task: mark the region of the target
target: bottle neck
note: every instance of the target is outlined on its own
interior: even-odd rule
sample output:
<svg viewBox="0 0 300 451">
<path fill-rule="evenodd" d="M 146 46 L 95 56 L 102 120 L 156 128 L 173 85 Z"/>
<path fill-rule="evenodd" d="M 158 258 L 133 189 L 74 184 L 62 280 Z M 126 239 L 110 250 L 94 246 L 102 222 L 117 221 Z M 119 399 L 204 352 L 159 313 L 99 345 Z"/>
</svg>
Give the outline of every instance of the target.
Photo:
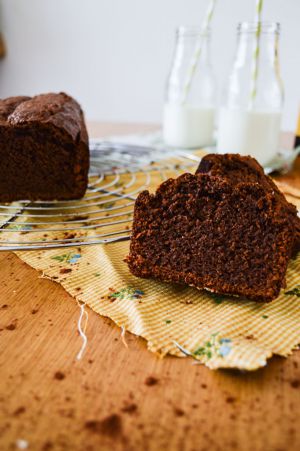
<svg viewBox="0 0 300 451">
<path fill-rule="evenodd" d="M 210 53 L 209 48 L 210 38 L 210 34 L 209 30 L 205 30 L 181 27 L 177 30 L 176 45 L 174 55 L 166 86 L 166 102 L 181 105 L 187 105 L 209 107 L 215 104 L 215 83 L 210 60 Z"/>
<path fill-rule="evenodd" d="M 197 58 L 197 64 L 200 65 L 206 64 L 210 64 L 210 30 L 204 31 L 200 29 L 186 28 L 180 27 L 177 31 L 177 39 L 176 44 L 175 59 L 187 64 L 191 63 L 193 59 Z"/>
<path fill-rule="evenodd" d="M 278 51 L 279 35 L 276 33 L 265 33 L 260 36 L 259 43 L 259 52 L 258 57 L 261 64 L 278 69 L 279 65 Z M 250 64 L 253 60 L 253 55 L 255 50 L 256 44 L 256 38 L 255 33 L 244 32 L 240 32 L 238 36 L 238 41 L 236 57 L 235 64 L 239 66 Z"/>
<path fill-rule="evenodd" d="M 225 86 L 223 100 L 226 105 L 233 108 L 244 108 L 266 111 L 281 111 L 283 103 L 283 84 L 280 75 L 278 55 L 279 31 L 279 24 L 267 23 L 262 23 L 259 29 L 257 24 L 244 23 L 239 25 L 238 30 L 238 41 L 236 55 L 230 76 L 228 85 Z"/>
</svg>

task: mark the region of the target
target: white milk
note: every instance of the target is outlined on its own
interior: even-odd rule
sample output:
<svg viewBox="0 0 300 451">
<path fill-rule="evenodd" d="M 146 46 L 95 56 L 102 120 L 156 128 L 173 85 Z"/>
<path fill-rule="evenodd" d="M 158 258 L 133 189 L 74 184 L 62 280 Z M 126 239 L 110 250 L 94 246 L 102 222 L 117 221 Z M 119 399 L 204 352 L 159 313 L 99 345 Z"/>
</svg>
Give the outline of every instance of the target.
<svg viewBox="0 0 300 451">
<path fill-rule="evenodd" d="M 222 108 L 220 112 L 219 121 L 218 137 L 217 144 L 218 153 L 239 153 L 242 155 L 250 155 L 256 158 L 264 166 L 270 162 L 278 150 L 281 116 L 281 112 L 262 112 Z"/>
<path fill-rule="evenodd" d="M 213 140 L 214 120 L 214 116 L 215 110 L 212 108 L 203 108 L 186 105 L 179 105 L 165 104 L 164 108 L 163 129 L 163 134 L 165 143 L 170 146 L 175 147 L 193 148 L 212 144 Z"/>
</svg>

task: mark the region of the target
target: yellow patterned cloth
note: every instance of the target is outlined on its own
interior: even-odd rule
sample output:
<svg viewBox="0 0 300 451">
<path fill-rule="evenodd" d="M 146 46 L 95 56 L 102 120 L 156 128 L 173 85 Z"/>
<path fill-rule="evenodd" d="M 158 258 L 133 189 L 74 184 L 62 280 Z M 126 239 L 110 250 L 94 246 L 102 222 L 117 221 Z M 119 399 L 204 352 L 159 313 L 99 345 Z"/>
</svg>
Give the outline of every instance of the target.
<svg viewBox="0 0 300 451">
<path fill-rule="evenodd" d="M 268 359 L 274 354 L 287 356 L 300 344 L 300 255 L 290 262 L 287 273 L 287 286 L 276 300 L 266 305 L 250 301 L 213 295 L 190 287 L 180 286 L 136 278 L 130 274 L 124 259 L 129 251 L 129 240 L 110 244 L 46 250 L 17 252 L 18 256 L 31 266 L 62 285 L 74 298 L 83 302 L 99 314 L 110 318 L 119 326 L 124 327 L 128 331 L 144 338 L 147 342 L 149 350 L 162 356 L 170 354 L 182 357 L 188 354 L 212 369 L 223 368 L 237 368 L 243 370 L 254 370 L 266 365 Z M 288 198 L 300 208 L 300 193 L 294 190 Z M 162 177 L 155 174 L 152 178 L 150 189 L 155 189 Z M 124 208 L 129 208 L 124 202 Z M 166 175 L 171 176 L 170 170 Z"/>
</svg>

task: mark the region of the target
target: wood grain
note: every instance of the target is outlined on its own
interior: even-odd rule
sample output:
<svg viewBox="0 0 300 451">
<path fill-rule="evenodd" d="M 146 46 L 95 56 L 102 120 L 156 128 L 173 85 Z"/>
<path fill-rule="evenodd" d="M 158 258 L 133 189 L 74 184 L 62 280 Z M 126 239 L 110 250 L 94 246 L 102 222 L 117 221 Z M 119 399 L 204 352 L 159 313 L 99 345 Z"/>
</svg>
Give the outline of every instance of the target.
<svg viewBox="0 0 300 451">
<path fill-rule="evenodd" d="M 109 320 L 99 316 L 90 310 L 87 332 L 89 341 L 86 353 L 81 361 L 75 360 L 81 344 L 76 325 L 79 315 L 79 309 L 75 301 L 57 284 L 46 280 L 11 253 L 0 253 L 0 450 L 17 450 L 17 440 L 26 440 L 29 450 L 129 450 L 169 450 L 222 451 L 227 450 L 250 451 L 291 451 L 300 449 L 300 435 L 298 425 L 300 409 L 300 352 L 295 352 L 289 359 L 273 358 L 266 368 L 250 374 L 228 371 L 213 372 L 200 365 L 192 365 L 189 360 L 168 357 L 162 360 L 147 351 L 145 341 L 127 333 L 128 350 L 122 343 L 119 329 Z M 134 131 L 128 125 L 120 127 L 105 124 L 94 128 L 94 132 L 99 134 Z M 283 179 L 288 183 L 300 183 L 299 169 Z"/>
</svg>

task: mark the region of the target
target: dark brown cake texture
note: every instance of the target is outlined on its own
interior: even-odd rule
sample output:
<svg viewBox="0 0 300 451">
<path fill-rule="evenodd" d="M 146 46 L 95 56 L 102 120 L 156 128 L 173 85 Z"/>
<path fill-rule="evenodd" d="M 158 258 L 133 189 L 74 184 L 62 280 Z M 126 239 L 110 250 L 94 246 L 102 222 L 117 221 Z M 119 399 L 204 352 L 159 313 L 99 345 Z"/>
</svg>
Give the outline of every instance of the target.
<svg viewBox="0 0 300 451">
<path fill-rule="evenodd" d="M 78 103 L 65 93 L 51 93 L 28 97 L 11 97 L 0 101 L 0 202 L 10 202 L 20 200 L 65 200 L 81 198 L 86 191 L 88 180 L 89 156 L 88 137 L 84 121 L 83 113 Z"/>
<path fill-rule="evenodd" d="M 294 225 L 296 231 L 295 236 L 295 240 L 293 250 L 293 255 L 296 255 L 300 248 L 300 219 L 297 215 L 297 211 L 296 207 L 287 201 L 283 193 L 278 188 L 271 178 L 265 174 L 263 169 L 256 159 L 249 156 L 242 156 L 238 154 L 208 154 L 202 158 L 202 159 L 195 174 L 207 174 L 220 177 L 230 183 L 237 184 L 242 182 L 257 183 L 265 188 L 266 190 L 274 193 L 278 200 L 283 202 L 287 209 L 287 213 Z"/>
<path fill-rule="evenodd" d="M 285 274 L 293 246 L 295 233 L 293 225 L 286 213 L 286 207 L 276 194 L 257 183 L 245 183 L 233 184 L 220 178 L 206 174 L 185 174 L 176 179 L 170 179 L 162 184 L 154 195 L 144 190 L 136 200 L 130 250 L 130 254 L 127 260 L 131 272 L 138 277 L 154 278 L 162 281 L 187 284 L 200 289 L 204 288 L 215 293 L 241 296 L 257 301 L 270 301 L 276 298 L 285 283 Z"/>
</svg>

